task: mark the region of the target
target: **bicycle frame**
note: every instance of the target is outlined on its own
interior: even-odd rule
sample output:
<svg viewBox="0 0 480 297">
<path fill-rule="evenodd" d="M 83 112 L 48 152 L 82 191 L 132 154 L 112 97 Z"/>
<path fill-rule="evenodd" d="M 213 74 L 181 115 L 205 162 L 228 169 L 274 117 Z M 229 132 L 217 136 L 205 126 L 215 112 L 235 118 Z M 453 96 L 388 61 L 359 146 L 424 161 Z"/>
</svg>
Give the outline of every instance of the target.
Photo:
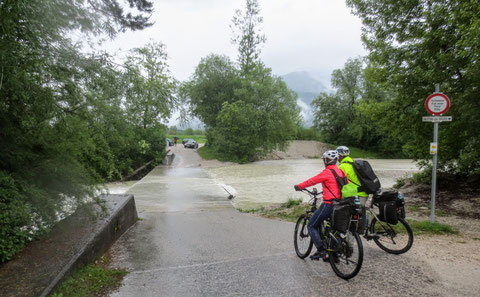
<svg viewBox="0 0 480 297">
<path fill-rule="evenodd" d="M 334 246 L 338 247 L 339 245 L 338 240 L 335 238 L 338 233 L 343 240 L 346 236 L 338 231 L 332 229 L 331 222 L 330 218 L 328 218 L 320 225 L 319 230 L 320 235 L 322 239 L 328 242 L 325 249 L 327 253 L 336 252 L 336 250 L 330 248 L 332 247 L 330 240 L 334 239 L 335 243 Z M 311 208 L 306 210 L 306 214 L 309 215 L 313 214 L 317 209 L 317 203 L 320 198 L 316 197 L 323 194 L 323 192 L 317 192 L 317 188 L 313 188 L 313 192 L 306 189 L 303 190 L 306 192 L 312 197 L 310 201 L 313 200 Z M 349 228 L 352 223 L 357 220 L 350 217 Z M 320 203 L 320 205 L 323 201 L 323 198 Z"/>
<path fill-rule="evenodd" d="M 368 219 L 370 216 L 369 217 L 367 213 L 367 222 L 363 236 L 365 238 L 368 240 L 370 240 L 373 238 L 369 238 L 370 236 L 369 234 L 373 220 L 373 216 L 376 219 L 377 223 L 384 227 L 388 225 L 388 224 L 380 220 L 374 210 L 374 206 L 373 199 L 371 199 L 371 201 L 369 205 L 365 205 L 366 209 L 366 211 L 372 215 L 372 219 Z"/>
</svg>

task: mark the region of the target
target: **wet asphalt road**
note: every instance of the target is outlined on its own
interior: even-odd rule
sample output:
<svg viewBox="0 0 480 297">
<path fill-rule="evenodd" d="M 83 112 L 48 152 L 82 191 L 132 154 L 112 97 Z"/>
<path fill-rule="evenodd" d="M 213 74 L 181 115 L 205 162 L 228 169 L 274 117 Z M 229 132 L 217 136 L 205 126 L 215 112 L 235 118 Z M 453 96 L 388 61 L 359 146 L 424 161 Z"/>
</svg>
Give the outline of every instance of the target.
<svg viewBox="0 0 480 297">
<path fill-rule="evenodd" d="M 435 274 L 425 265 L 406 255 L 391 255 L 382 251 L 371 242 L 364 241 L 365 251 L 364 263 L 361 272 L 353 279 L 348 282 L 337 277 L 328 263 L 301 260 L 295 254 L 293 244 L 294 223 L 261 218 L 236 211 L 228 200 L 226 194 L 201 168 L 175 167 L 158 167 L 127 192 L 134 194 L 140 221 L 118 240 L 111 249 L 113 266 L 128 269 L 130 273 L 124 278 L 121 288 L 109 296 L 446 296 L 443 285 L 436 281 Z"/>
</svg>

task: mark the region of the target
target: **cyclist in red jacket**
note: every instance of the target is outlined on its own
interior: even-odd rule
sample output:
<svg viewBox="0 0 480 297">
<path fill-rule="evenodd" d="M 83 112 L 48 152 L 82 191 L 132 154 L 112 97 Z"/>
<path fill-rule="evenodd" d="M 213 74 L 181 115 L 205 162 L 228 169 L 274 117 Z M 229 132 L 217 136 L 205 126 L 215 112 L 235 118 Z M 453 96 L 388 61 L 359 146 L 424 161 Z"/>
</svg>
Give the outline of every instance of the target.
<svg viewBox="0 0 480 297">
<path fill-rule="evenodd" d="M 334 150 L 329 150 L 324 153 L 322 157 L 324 162 L 325 168 L 321 173 L 293 187 L 298 191 L 308 187 L 321 183 L 323 190 L 323 202 L 320 206 L 314 213 L 310 219 L 308 225 L 308 231 L 317 249 L 316 253 L 310 257 L 313 260 L 318 260 L 322 258 L 326 260 L 325 256 L 326 254 L 318 229 L 322 222 L 331 216 L 333 210 L 332 199 L 341 199 L 341 193 L 335 177 L 331 171 L 332 168 L 341 178 L 346 175 L 336 165 L 338 158 L 338 153 Z"/>
</svg>

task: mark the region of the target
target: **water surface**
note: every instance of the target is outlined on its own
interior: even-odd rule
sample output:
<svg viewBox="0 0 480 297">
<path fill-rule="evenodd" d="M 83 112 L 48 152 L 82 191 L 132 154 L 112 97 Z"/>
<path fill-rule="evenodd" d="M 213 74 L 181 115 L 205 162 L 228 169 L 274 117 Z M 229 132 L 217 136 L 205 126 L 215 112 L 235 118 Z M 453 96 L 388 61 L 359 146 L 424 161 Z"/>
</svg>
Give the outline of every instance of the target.
<svg viewBox="0 0 480 297">
<path fill-rule="evenodd" d="M 285 160 L 263 161 L 242 165 L 237 165 L 215 168 L 205 168 L 207 174 L 217 182 L 220 186 L 227 185 L 235 188 L 236 196 L 232 201 L 235 207 L 243 209 L 247 209 L 258 208 L 265 205 L 273 203 L 282 203 L 292 199 L 299 199 L 308 200 L 308 196 L 302 193 L 294 191 L 293 186 L 314 176 L 321 172 L 324 168 L 323 161 L 319 159 L 307 159 L 305 160 Z M 396 180 L 401 177 L 410 175 L 418 170 L 417 165 L 411 160 L 397 159 L 373 159 L 368 160 L 378 176 L 381 182 L 383 188 L 392 187 Z M 317 185 L 318 191 L 322 190 L 321 185 Z"/>
</svg>

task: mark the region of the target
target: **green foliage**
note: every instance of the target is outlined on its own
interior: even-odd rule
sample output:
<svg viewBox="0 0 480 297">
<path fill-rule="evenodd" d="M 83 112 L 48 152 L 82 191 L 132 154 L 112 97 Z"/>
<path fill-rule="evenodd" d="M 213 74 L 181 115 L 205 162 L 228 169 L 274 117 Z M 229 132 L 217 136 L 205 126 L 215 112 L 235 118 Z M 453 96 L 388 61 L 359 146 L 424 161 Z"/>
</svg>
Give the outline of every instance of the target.
<svg viewBox="0 0 480 297">
<path fill-rule="evenodd" d="M 285 203 L 284 202 L 283 207 L 290 208 L 294 206 L 300 205 L 302 202 L 302 200 L 300 199 L 290 199 Z"/>
<path fill-rule="evenodd" d="M 208 155 L 241 163 L 248 162 L 257 156 L 266 154 L 277 148 L 282 149 L 286 147 L 288 141 L 294 138 L 299 121 L 299 109 L 296 103 L 296 95 L 290 91 L 282 80 L 271 73 L 271 69 L 265 67 L 259 59 L 260 45 L 265 41 L 263 36 L 258 33 L 258 27 L 262 20 L 259 14 L 259 6 L 257 1 L 247 0 L 245 12 L 237 11 L 233 21 L 234 36 L 231 40 L 238 45 L 239 53 L 239 68 L 225 56 L 210 55 L 202 59 L 190 80 L 181 85 L 178 96 L 189 104 L 192 115 L 196 116 L 206 124 L 207 130 L 207 147 L 203 151 L 216 151 Z"/>
<path fill-rule="evenodd" d="M 247 75 L 251 73 L 256 67 L 256 65 L 260 63 L 259 57 L 261 52 L 261 45 L 266 42 L 266 36 L 260 33 L 261 29 L 260 28 L 261 23 L 263 23 L 263 19 L 260 15 L 260 8 L 257 0 L 246 0 L 245 11 L 240 10 L 236 10 L 232 22 L 231 29 L 233 34 L 232 43 L 236 44 L 238 48 L 238 61 L 242 74 Z"/>
<path fill-rule="evenodd" d="M 258 209 L 250 209 L 246 210 L 242 209 L 239 209 L 240 212 L 247 213 L 254 213 L 263 217 L 283 220 L 291 222 L 296 222 L 301 214 L 304 214 L 308 206 L 307 204 L 303 203 L 299 200 L 290 199 L 290 200 L 277 207 L 262 207 Z"/>
<path fill-rule="evenodd" d="M 411 157 L 422 160 L 430 159 L 428 145 L 432 138 L 432 125 L 421 121 L 421 117 L 427 114 L 424 107 L 424 101 L 433 92 L 435 83 L 440 83 L 440 90 L 449 96 L 452 103 L 448 115 L 453 116 L 454 122 L 439 125 L 439 152 L 438 159 L 440 172 L 478 176 L 480 165 L 480 152 L 478 148 L 480 136 L 477 128 L 480 124 L 480 120 L 477 116 L 480 110 L 479 91 L 478 86 L 480 82 L 480 28 L 480 3 L 476 1 L 450 0 L 428 1 L 384 1 L 348 0 L 347 3 L 360 18 L 364 26 L 363 41 L 370 52 L 369 56 L 372 80 L 393 91 L 393 100 L 381 106 L 376 106 L 378 118 L 392 134 L 400 139 L 404 149 Z"/>
<path fill-rule="evenodd" d="M 31 221 L 31 209 L 24 203 L 22 203 L 25 197 L 21 195 L 20 190 L 16 184 L 14 179 L 4 172 L 0 170 L 0 263 L 8 260 L 16 253 L 28 242 L 30 237 L 28 228 L 21 227 L 30 225 Z"/>
<path fill-rule="evenodd" d="M 73 30 L 85 33 L 85 37 L 106 33 L 111 36 L 127 28 L 140 29 L 149 25 L 147 16 L 151 11 L 151 2 L 129 0 L 132 9 L 136 8 L 141 15 L 125 14 L 122 7 L 114 0 L 94 0 L 80 3 L 69 0 L 21 1 L 0 1 L 0 109 L 0 144 L 0 229 L 2 233 L 0 241 L 0 262 L 7 260 L 28 242 L 49 229 L 61 217 L 65 215 L 67 208 L 74 208 L 94 195 L 94 185 L 106 181 L 119 179 L 147 161 L 161 156 L 165 149 L 164 127 L 159 122 L 159 117 L 170 114 L 163 104 L 160 112 L 147 118 L 142 117 L 142 125 L 136 125 L 124 108 L 135 98 L 130 96 L 137 85 L 124 83 L 126 77 L 131 78 L 131 72 L 117 70 L 117 65 L 111 62 L 109 56 L 104 54 L 84 54 L 68 37 Z M 142 86 L 151 90 L 158 88 L 171 90 L 171 81 L 153 76 L 156 81 L 148 80 Z M 147 58 L 154 60 L 163 58 L 163 52 L 155 52 Z M 135 69 L 137 59 L 131 58 L 128 63 L 129 69 Z M 154 73 L 154 64 L 148 73 Z"/>
<path fill-rule="evenodd" d="M 208 141 L 211 146 L 222 154 L 231 156 L 233 161 L 242 163 L 247 162 L 256 156 L 264 155 L 276 148 L 283 149 L 294 136 L 299 118 L 295 97 L 282 80 L 271 75 L 270 70 L 259 66 L 255 75 L 250 75 L 245 79 L 241 79 L 242 87 L 234 91 L 242 99 L 232 103 L 225 102 L 217 118 L 217 125 L 209 131 L 207 135 Z"/>
<path fill-rule="evenodd" d="M 240 88 L 240 81 L 239 74 L 232 61 L 227 56 L 211 55 L 201 59 L 199 64 L 196 68 L 191 80 L 188 81 L 181 86 L 179 92 L 181 97 L 188 101 L 192 114 L 196 116 L 208 127 L 216 127 L 217 116 L 220 112 L 223 102 L 229 102 L 231 103 L 239 99 L 235 94 L 235 90 Z"/>
<path fill-rule="evenodd" d="M 167 55 L 165 51 L 165 45 L 161 43 L 151 43 L 142 48 L 136 48 L 132 50 L 126 61 L 125 66 L 127 70 L 125 74 L 125 82 L 127 86 L 125 104 L 127 113 L 131 122 L 135 125 L 141 126 L 146 129 L 148 125 L 160 125 L 163 119 L 170 117 L 171 111 L 176 105 L 174 94 L 176 87 L 176 80 L 170 76 L 167 62 Z"/>
<path fill-rule="evenodd" d="M 296 134 L 295 137 L 296 140 L 314 140 L 319 141 L 321 138 L 320 132 L 315 127 L 307 128 L 303 127 L 299 125 L 297 128 Z"/>
<path fill-rule="evenodd" d="M 311 103 L 314 108 L 314 124 L 319 130 L 322 137 L 325 142 L 334 143 L 341 143 L 348 146 L 354 146 L 365 150 L 381 152 L 386 155 L 392 155 L 399 156 L 401 149 L 401 143 L 395 138 L 383 127 L 383 123 L 377 121 L 377 114 L 370 110 L 372 106 L 376 106 L 387 100 L 389 95 L 381 87 L 370 80 L 368 72 L 364 68 L 362 59 L 358 58 L 348 60 L 343 69 L 335 70 L 332 75 L 332 86 L 337 89 L 335 94 L 322 93 Z"/>
<path fill-rule="evenodd" d="M 201 147 L 197 150 L 198 154 L 203 158 L 201 159 L 210 160 L 229 161 L 233 160 L 230 156 L 222 154 L 209 146 L 205 146 Z"/>
<path fill-rule="evenodd" d="M 217 118 L 218 125 L 208 133 L 209 139 L 213 147 L 220 153 L 226 155 L 231 155 L 234 161 L 241 163 L 246 162 L 255 155 L 259 141 L 256 136 L 258 131 L 255 123 L 259 116 L 254 106 L 250 104 L 246 104 L 240 100 L 231 104 L 225 103 L 220 113 Z"/>
<path fill-rule="evenodd" d="M 63 296 L 74 297 L 78 296 L 79 297 L 100 296 L 100 294 L 104 294 L 109 291 L 120 287 L 122 278 L 128 273 L 124 270 L 108 269 L 98 265 L 87 265 L 77 271 L 57 288 L 52 296 L 60 297 Z"/>
</svg>

